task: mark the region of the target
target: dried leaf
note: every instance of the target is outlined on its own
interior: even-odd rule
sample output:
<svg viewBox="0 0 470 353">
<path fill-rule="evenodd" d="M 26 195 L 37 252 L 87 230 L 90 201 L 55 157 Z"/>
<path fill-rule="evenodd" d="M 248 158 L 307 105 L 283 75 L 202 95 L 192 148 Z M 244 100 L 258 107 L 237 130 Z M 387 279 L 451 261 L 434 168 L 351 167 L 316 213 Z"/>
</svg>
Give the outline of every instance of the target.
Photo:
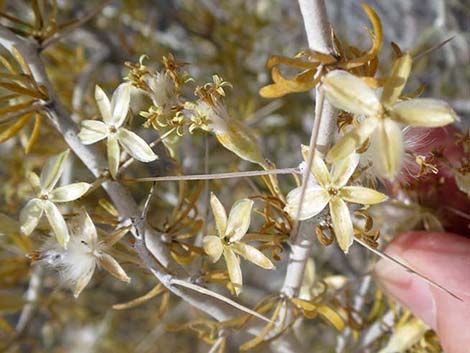
<svg viewBox="0 0 470 353">
<path fill-rule="evenodd" d="M 133 308 L 146 302 L 164 292 L 166 289 L 161 283 L 157 284 L 157 285 L 144 295 L 125 303 L 117 304 L 113 305 L 112 309 L 119 310 L 124 310 L 128 309 Z"/>
<path fill-rule="evenodd" d="M 12 125 L 5 130 L 0 133 L 0 143 L 4 142 L 9 139 L 15 136 L 27 123 L 30 119 L 32 115 L 33 114 L 29 113 L 22 116 Z"/>
<path fill-rule="evenodd" d="M 341 316 L 334 310 L 330 307 L 326 305 L 319 305 L 317 309 L 316 309 L 319 314 L 330 323 L 339 331 L 343 330 L 345 326 L 345 322 Z"/>
</svg>

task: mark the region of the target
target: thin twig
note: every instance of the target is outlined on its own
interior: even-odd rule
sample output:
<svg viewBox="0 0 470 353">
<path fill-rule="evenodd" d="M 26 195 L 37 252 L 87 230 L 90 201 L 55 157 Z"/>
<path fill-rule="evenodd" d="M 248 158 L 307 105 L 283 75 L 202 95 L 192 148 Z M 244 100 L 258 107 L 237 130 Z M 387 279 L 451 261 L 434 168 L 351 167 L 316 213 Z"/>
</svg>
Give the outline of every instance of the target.
<svg viewBox="0 0 470 353">
<path fill-rule="evenodd" d="M 17 324 L 15 328 L 16 332 L 20 335 L 24 330 L 28 324 L 34 313 L 36 309 L 39 295 L 42 285 L 43 268 L 39 266 L 35 266 L 32 271 L 30 279 L 28 288 L 25 294 L 25 299 L 26 303 L 22 310 Z"/>
<path fill-rule="evenodd" d="M 181 286 L 195 291 L 202 294 L 215 298 L 236 308 L 242 311 L 269 323 L 272 323 L 272 321 L 259 313 L 244 306 L 222 295 L 210 290 L 205 288 L 179 279 L 174 278 L 170 280 L 170 284 Z"/>
<path fill-rule="evenodd" d="M 219 348 L 224 342 L 226 339 L 226 337 L 222 335 L 223 336 L 218 337 L 216 341 L 214 343 L 211 348 L 208 352 L 209 353 L 216 353 Z"/>
<path fill-rule="evenodd" d="M 156 182 L 152 183 L 151 189 L 150 189 L 144 204 L 142 212 L 142 217 L 143 219 L 147 219 L 148 214 L 153 196 L 154 196 L 155 188 Z"/>
<path fill-rule="evenodd" d="M 161 181 L 171 181 L 194 180 L 203 180 L 226 179 L 255 176 L 273 175 L 288 174 L 300 174 L 300 170 L 297 168 L 286 168 L 282 169 L 274 169 L 258 171 L 231 172 L 225 173 L 203 174 L 188 175 L 174 176 L 150 177 L 138 178 L 130 178 L 120 180 L 126 182 L 147 182 L 152 181 L 156 182 Z"/>
<path fill-rule="evenodd" d="M 207 178 L 204 183 L 203 206 L 202 214 L 205 220 L 203 225 L 202 232 L 199 233 L 195 240 L 195 246 L 201 246 L 203 237 L 207 232 L 208 221 L 209 211 L 209 181 Z M 206 133 L 204 136 L 204 173 L 209 175 L 209 139 Z"/>
<path fill-rule="evenodd" d="M 363 279 L 357 294 L 354 299 L 353 306 L 355 312 L 361 312 L 365 302 L 365 297 L 369 289 L 372 282 L 372 275 L 366 275 Z M 337 344 L 335 350 L 336 353 L 340 353 L 344 352 L 348 342 L 348 338 L 350 337 L 352 331 L 350 327 L 347 327 L 337 338 Z"/>
<path fill-rule="evenodd" d="M 303 176 L 300 196 L 299 205 L 296 212 L 295 222 L 291 232 L 291 241 L 295 242 L 298 234 L 299 228 L 299 220 L 301 213 L 309 180 L 311 175 L 311 169 L 314 157 L 317 152 L 316 147 L 322 116 L 324 100 L 324 91 L 320 88 L 317 102 L 318 106 L 318 109 L 316 109 L 316 114 L 311 136 L 309 147 L 309 151 Z"/>
</svg>

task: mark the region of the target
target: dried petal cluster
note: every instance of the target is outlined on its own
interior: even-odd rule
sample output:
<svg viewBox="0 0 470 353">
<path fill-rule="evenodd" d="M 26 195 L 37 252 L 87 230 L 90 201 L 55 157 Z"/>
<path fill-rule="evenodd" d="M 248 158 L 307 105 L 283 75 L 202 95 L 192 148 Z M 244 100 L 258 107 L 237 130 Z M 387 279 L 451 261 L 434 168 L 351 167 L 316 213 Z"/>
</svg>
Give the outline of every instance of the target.
<svg viewBox="0 0 470 353">
<path fill-rule="evenodd" d="M 373 77 L 377 70 L 378 55 L 382 45 L 383 33 L 381 21 L 374 9 L 364 3 L 362 6 L 372 25 L 373 30 L 368 30 L 372 40 L 372 46 L 366 51 L 362 51 L 356 47 L 340 41 L 335 32 L 332 32 L 333 54 L 327 54 L 310 50 L 304 50 L 299 53 L 293 58 L 276 55 L 271 56 L 267 62 L 266 67 L 271 70 L 271 75 L 274 83 L 265 86 L 260 89 L 260 95 L 266 98 L 275 98 L 280 97 L 289 93 L 309 91 L 319 84 L 323 77 L 329 72 L 336 69 L 349 70 L 353 70 L 369 78 Z M 281 72 L 278 66 L 282 64 L 297 69 L 303 70 L 293 77 L 285 77 Z"/>
</svg>

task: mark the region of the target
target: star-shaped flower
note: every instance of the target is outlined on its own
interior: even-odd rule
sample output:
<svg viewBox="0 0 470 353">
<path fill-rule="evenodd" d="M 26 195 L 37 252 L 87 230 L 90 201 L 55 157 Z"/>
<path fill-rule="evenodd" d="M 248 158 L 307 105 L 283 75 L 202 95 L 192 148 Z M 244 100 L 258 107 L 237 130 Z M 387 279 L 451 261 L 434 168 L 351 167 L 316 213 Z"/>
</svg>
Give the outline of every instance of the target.
<svg viewBox="0 0 470 353">
<path fill-rule="evenodd" d="M 211 206 L 214 216 L 218 235 L 208 235 L 203 238 L 203 246 L 206 253 L 212 258 L 213 262 L 217 262 L 223 254 L 226 262 L 230 280 L 233 284 L 237 295 L 241 292 L 242 284 L 242 274 L 239 261 L 237 254 L 243 257 L 247 260 L 265 269 L 273 269 L 274 265 L 263 253 L 254 247 L 246 244 L 241 241 L 249 229 L 253 201 L 245 198 L 238 201 L 234 204 L 227 219 L 227 215 L 223 206 L 217 197 L 211 193 Z"/>
<path fill-rule="evenodd" d="M 103 120 L 103 122 L 95 120 L 84 120 L 81 124 L 82 128 L 78 136 L 85 145 L 92 144 L 107 138 L 107 153 L 110 173 L 114 179 L 117 175 L 120 159 L 120 145 L 135 159 L 144 162 L 151 162 L 158 158 L 147 143 L 135 133 L 123 127 L 129 108 L 131 87 L 129 83 L 122 83 L 115 91 L 110 102 L 104 91 L 98 86 L 96 86 L 95 93 L 95 98 Z"/>
<path fill-rule="evenodd" d="M 61 277 L 63 281 L 73 288 L 74 296 L 78 297 L 82 290 L 87 286 L 93 275 L 97 265 L 103 268 L 116 278 L 124 282 L 130 282 L 130 279 L 124 270 L 116 260 L 106 252 L 112 245 L 99 240 L 96 229 L 91 219 L 85 210 L 81 209 L 78 214 L 71 218 L 69 223 L 71 236 L 68 248 L 65 249 L 57 245 L 57 243 L 48 241 L 43 245 L 40 258 L 50 266 L 60 271 Z"/>
<path fill-rule="evenodd" d="M 347 252 L 353 241 L 353 227 L 348 207 L 346 202 L 362 204 L 375 204 L 380 203 L 386 200 L 387 196 L 375 190 L 360 186 L 346 186 L 349 180 L 356 168 L 359 162 L 359 156 L 356 154 L 352 154 L 334 164 L 330 174 L 324 162 L 316 152 L 312 165 L 311 172 L 317 183 L 310 183 L 306 189 L 300 215 L 299 220 L 306 220 L 318 214 L 329 204 L 329 209 L 335 234 L 339 245 L 344 252 Z M 285 209 L 289 214 L 293 218 L 297 217 L 298 209 L 300 202 L 302 187 L 298 187 L 289 192 Z M 302 155 L 306 161 L 308 152 L 308 146 L 302 146 Z"/>
<path fill-rule="evenodd" d="M 424 127 L 440 127 L 457 120 L 456 114 L 446 102 L 439 100 L 427 98 L 414 99 L 399 101 L 400 96 L 409 76 L 412 65 L 412 58 L 408 53 L 395 60 L 390 77 L 386 80 L 380 100 L 376 95 L 374 91 L 361 79 L 345 71 L 339 70 L 332 71 L 326 75 L 323 84 L 327 99 L 336 107 L 359 116 L 365 116 L 365 120 L 342 137 L 327 154 L 327 161 L 333 162 L 344 158 L 352 153 L 370 137 L 372 145 L 371 149 L 374 153 L 374 163 L 376 168 L 381 176 L 391 179 L 399 172 L 404 151 L 400 124 Z"/>
<path fill-rule="evenodd" d="M 79 198 L 87 192 L 91 185 L 84 182 L 75 183 L 54 188 L 58 181 L 63 171 L 65 161 L 70 151 L 68 150 L 56 156 L 49 158 L 44 167 L 39 178 L 35 173 L 30 173 L 29 178 L 32 185 L 37 193 L 37 197 L 29 201 L 20 213 L 21 232 L 26 235 L 30 235 L 36 227 L 44 212 L 59 244 L 65 248 L 69 240 L 69 233 L 64 219 L 55 203 L 61 203 L 73 201 Z"/>
</svg>

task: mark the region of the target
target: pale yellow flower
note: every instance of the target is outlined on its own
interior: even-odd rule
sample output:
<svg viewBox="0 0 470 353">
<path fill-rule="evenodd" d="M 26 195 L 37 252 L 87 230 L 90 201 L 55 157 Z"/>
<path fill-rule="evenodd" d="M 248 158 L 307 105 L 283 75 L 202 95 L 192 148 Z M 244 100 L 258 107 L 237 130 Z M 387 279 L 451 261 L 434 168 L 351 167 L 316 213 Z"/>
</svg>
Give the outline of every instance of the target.
<svg viewBox="0 0 470 353">
<path fill-rule="evenodd" d="M 27 203 L 20 213 L 21 232 L 26 235 L 30 235 L 36 227 L 44 212 L 59 244 L 65 248 L 69 240 L 69 233 L 64 218 L 55 203 L 63 203 L 73 201 L 79 198 L 88 191 L 91 185 L 83 182 L 75 183 L 55 188 L 56 185 L 63 171 L 65 161 L 70 151 L 68 150 L 48 159 L 39 177 L 34 173 L 30 173 L 29 178 L 31 183 L 37 194 L 37 198 L 34 198 Z"/>
<path fill-rule="evenodd" d="M 386 178 L 392 178 L 399 172 L 404 152 L 402 132 L 399 124 L 424 127 L 439 127 L 451 123 L 457 119 L 456 114 L 448 104 L 441 100 L 422 98 L 399 101 L 400 96 L 410 74 L 412 63 L 412 58 L 408 53 L 395 60 L 391 74 L 384 86 L 380 100 L 371 88 L 361 79 L 345 71 L 339 70 L 332 71 L 326 75 L 323 84 L 327 99 L 337 108 L 365 117 L 364 121 L 343 136 L 328 153 L 327 160 L 333 162 L 344 158 L 352 153 L 365 142 L 367 138 L 371 138 L 371 149 L 374 154 L 373 162 L 380 175 Z"/>
<path fill-rule="evenodd" d="M 218 234 L 205 236 L 203 240 L 203 246 L 206 253 L 212 258 L 213 262 L 217 262 L 223 254 L 226 262 L 230 280 L 233 284 L 237 295 L 241 292 L 242 286 L 242 274 L 239 261 L 237 254 L 243 257 L 247 260 L 265 269 L 273 269 L 274 265 L 263 253 L 254 247 L 246 244 L 241 241 L 249 229 L 253 201 L 249 199 L 241 199 L 234 204 L 230 212 L 228 218 L 225 209 L 217 197 L 212 193 L 210 202 L 214 217 Z"/>
<path fill-rule="evenodd" d="M 46 263 L 47 265 L 60 271 L 60 275 L 63 281 L 73 289 L 74 295 L 76 298 L 89 283 L 93 275 L 97 265 L 103 268 L 116 278 L 127 283 L 131 281 L 124 270 L 120 265 L 108 252 L 110 245 L 99 240 L 96 229 L 86 210 L 82 209 L 69 221 L 71 238 L 67 249 L 57 246 L 56 242 L 47 241 L 43 246 L 41 252 L 41 261 Z"/>
<path fill-rule="evenodd" d="M 359 162 L 359 156 L 354 153 L 335 163 L 330 174 L 330 172 L 322 159 L 316 153 L 312 162 L 311 172 L 317 183 L 310 183 L 307 187 L 300 213 L 299 220 L 306 220 L 318 214 L 329 204 L 329 209 L 335 234 L 339 245 L 344 252 L 347 252 L 353 241 L 353 227 L 351 219 L 350 212 L 346 203 L 371 204 L 375 204 L 380 203 L 386 200 L 387 196 L 375 190 L 360 186 L 347 186 L 348 181 L 355 170 Z M 297 215 L 300 202 L 302 187 L 297 187 L 289 192 L 285 209 L 294 219 Z M 308 146 L 302 146 L 302 153 L 305 160 L 307 159 L 308 151 Z"/>
<path fill-rule="evenodd" d="M 144 162 L 151 162 L 158 158 L 151 148 L 143 139 L 133 132 L 123 127 L 129 108 L 131 87 L 129 83 L 122 83 L 115 91 L 110 102 L 103 89 L 96 85 L 95 94 L 95 98 L 103 120 L 103 122 L 95 120 L 86 120 L 82 121 L 79 137 L 84 145 L 92 144 L 107 138 L 107 152 L 110 173 L 114 179 L 117 175 L 120 159 L 120 145 L 135 159 Z"/>
</svg>

